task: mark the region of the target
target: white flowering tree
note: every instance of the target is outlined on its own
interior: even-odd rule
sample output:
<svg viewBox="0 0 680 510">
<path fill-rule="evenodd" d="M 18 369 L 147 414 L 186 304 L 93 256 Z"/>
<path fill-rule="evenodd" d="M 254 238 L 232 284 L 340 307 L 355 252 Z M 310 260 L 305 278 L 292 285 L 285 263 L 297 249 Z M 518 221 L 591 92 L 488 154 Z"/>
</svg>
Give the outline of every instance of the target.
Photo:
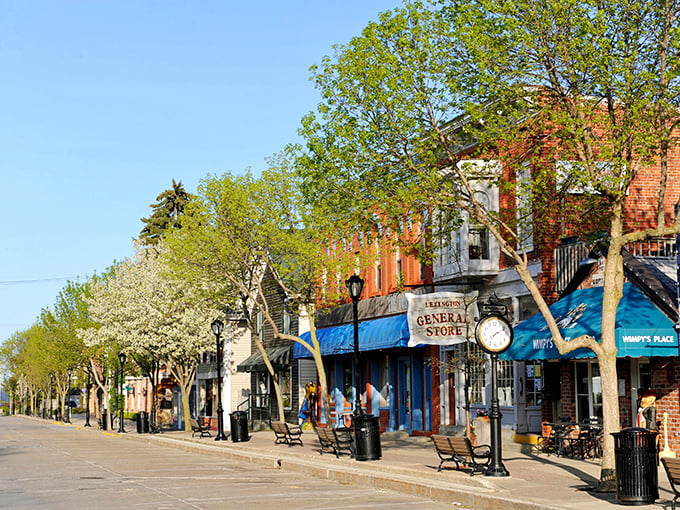
<svg viewBox="0 0 680 510">
<path fill-rule="evenodd" d="M 189 392 L 195 376 L 199 355 L 207 351 L 214 350 L 214 339 L 211 334 L 210 323 L 219 313 L 201 299 L 198 287 L 171 277 L 167 271 L 159 255 L 163 248 L 146 249 L 136 245 L 136 260 L 125 260 L 108 280 L 93 283 L 88 305 L 96 326 L 81 331 L 81 335 L 89 346 L 114 342 L 120 344 L 125 352 L 132 354 L 147 355 L 151 353 L 166 365 L 179 384 L 181 389 L 185 429 L 190 430 Z"/>
<path fill-rule="evenodd" d="M 326 423 L 330 423 L 330 404 L 324 367 L 314 321 L 314 312 L 324 296 L 329 301 L 339 296 L 340 288 L 329 285 L 325 296 L 318 295 L 317 287 L 324 274 L 351 274 L 360 263 L 358 253 L 334 254 L 330 263 L 322 245 L 332 236 L 318 228 L 302 200 L 299 179 L 284 155 L 276 155 L 269 160 L 269 168 L 256 178 L 249 172 L 239 175 L 226 174 L 207 178 L 202 181 L 194 200 L 186 208 L 181 227 L 165 238 L 172 267 L 183 278 L 191 280 L 198 278 L 215 282 L 221 287 L 212 289 L 212 300 L 223 305 L 237 303 L 243 298 L 244 308 L 256 347 L 261 354 L 274 383 L 279 416 L 285 416 L 277 374 L 267 356 L 264 346 L 259 340 L 253 312 L 260 312 L 276 338 L 300 344 L 312 354 L 319 379 L 319 395 L 322 400 Z M 272 276 L 278 288 L 287 296 L 289 311 L 308 316 L 311 340 L 282 331 L 274 318 L 276 311 L 264 288 L 263 277 L 265 273 Z"/>
</svg>

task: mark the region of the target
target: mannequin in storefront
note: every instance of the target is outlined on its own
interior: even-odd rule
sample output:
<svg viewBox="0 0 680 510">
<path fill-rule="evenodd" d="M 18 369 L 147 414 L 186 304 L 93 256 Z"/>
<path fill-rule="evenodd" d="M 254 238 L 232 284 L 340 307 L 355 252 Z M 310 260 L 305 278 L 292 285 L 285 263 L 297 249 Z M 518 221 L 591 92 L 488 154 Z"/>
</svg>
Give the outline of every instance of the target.
<svg viewBox="0 0 680 510">
<path fill-rule="evenodd" d="M 314 383 L 310 381 L 305 387 L 305 398 L 301 407 L 299 415 L 300 424 L 301 428 L 309 430 L 314 429 L 315 419 L 315 407 L 316 387 Z"/>
<path fill-rule="evenodd" d="M 659 425 L 656 418 L 656 395 L 652 392 L 647 392 L 640 401 L 640 407 L 638 410 L 637 426 L 658 432 L 659 428 Z"/>
</svg>

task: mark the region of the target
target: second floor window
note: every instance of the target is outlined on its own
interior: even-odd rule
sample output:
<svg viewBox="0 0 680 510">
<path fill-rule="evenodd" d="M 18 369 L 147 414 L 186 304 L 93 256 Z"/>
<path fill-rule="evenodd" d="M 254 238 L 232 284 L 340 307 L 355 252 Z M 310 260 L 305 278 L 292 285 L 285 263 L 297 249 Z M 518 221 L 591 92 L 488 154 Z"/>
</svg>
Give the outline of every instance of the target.
<svg viewBox="0 0 680 510">
<path fill-rule="evenodd" d="M 260 341 L 263 342 L 264 340 L 264 320 L 263 312 L 259 310 L 256 316 L 256 328 Z"/>
<path fill-rule="evenodd" d="M 469 260 L 489 260 L 489 234 L 486 228 L 481 224 L 471 219 L 468 231 Z M 489 196 L 483 192 L 476 192 L 475 197 L 481 206 L 487 211 L 491 210 Z"/>
<path fill-rule="evenodd" d="M 288 303 L 284 300 L 282 319 L 282 332 L 287 335 L 291 334 L 291 315 L 288 307 Z"/>
</svg>

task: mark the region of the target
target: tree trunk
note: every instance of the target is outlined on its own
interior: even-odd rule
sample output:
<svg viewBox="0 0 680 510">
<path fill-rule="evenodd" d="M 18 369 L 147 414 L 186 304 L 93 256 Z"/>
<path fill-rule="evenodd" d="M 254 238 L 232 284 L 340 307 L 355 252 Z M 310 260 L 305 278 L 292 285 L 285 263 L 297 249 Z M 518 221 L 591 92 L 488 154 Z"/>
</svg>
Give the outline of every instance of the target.
<svg viewBox="0 0 680 510">
<path fill-rule="evenodd" d="M 193 384 L 196 372 L 197 362 L 184 362 L 168 361 L 168 365 L 172 374 L 179 383 L 182 402 L 183 419 L 186 432 L 191 430 L 191 411 L 189 405 L 189 397 L 191 385 Z"/>
<path fill-rule="evenodd" d="M 612 492 L 616 490 L 615 471 L 614 437 L 610 434 L 620 431 L 618 383 L 616 365 L 616 352 L 604 354 L 598 357 L 601 378 L 602 390 L 603 418 L 603 449 L 600 478 L 597 491 L 602 492 Z"/>
<path fill-rule="evenodd" d="M 325 371 L 323 367 L 323 360 L 320 353 L 320 350 L 314 349 L 313 356 L 316 364 L 319 381 L 319 392 L 321 396 L 326 426 L 331 427 L 330 397 L 329 397 L 328 386 Z"/>
<path fill-rule="evenodd" d="M 184 384 L 180 384 L 184 422 L 185 431 L 191 431 L 191 411 L 189 405 L 189 400 L 190 388 L 192 383 L 190 380 L 188 387 Z"/>
<path fill-rule="evenodd" d="M 610 239 L 605 270 L 602 312 L 600 349 L 595 350 L 599 364 L 602 389 L 603 415 L 603 453 L 600 478 L 597 490 L 603 492 L 611 492 L 616 489 L 614 439 L 612 433 L 620 431 L 620 418 L 617 369 L 616 324 L 616 317 L 617 311 L 623 291 L 624 277 L 620 241 L 623 230 L 622 225 L 622 209 L 621 204 L 615 204 L 610 234 Z"/>
</svg>

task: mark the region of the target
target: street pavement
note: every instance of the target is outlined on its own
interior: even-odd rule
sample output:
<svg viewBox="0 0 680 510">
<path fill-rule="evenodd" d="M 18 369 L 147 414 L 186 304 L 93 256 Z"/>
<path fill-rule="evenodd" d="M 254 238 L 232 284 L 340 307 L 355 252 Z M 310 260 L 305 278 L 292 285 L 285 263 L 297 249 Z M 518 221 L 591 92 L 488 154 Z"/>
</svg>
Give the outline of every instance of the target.
<svg viewBox="0 0 680 510">
<path fill-rule="evenodd" d="M 221 456 L 240 461 L 293 472 L 346 484 L 369 486 L 378 489 L 390 490 L 448 503 L 454 506 L 484 509 L 522 510 L 579 509 L 596 510 L 621 506 L 614 493 L 597 493 L 592 490 L 599 478 L 600 466 L 597 460 L 564 458 L 532 452 L 529 446 L 510 442 L 503 443 L 503 463 L 511 475 L 507 477 L 470 476 L 468 471 L 460 471 L 450 468 L 437 472 L 439 459 L 429 439 L 424 437 L 410 437 L 404 433 L 384 433 L 381 438 L 382 456 L 380 460 L 358 461 L 346 455 L 337 458 L 331 454 L 321 454 L 315 431 L 304 431 L 302 438 L 304 446 L 275 445 L 273 431 L 252 431 L 247 442 L 214 441 L 214 432 L 207 438 L 192 437 L 192 432 L 173 431 L 156 434 L 137 434 L 135 422 L 125 423 L 126 434 L 99 430 L 95 427 L 84 428 L 82 416 L 74 416 L 71 426 L 90 434 L 104 434 L 125 440 L 171 446 L 189 451 Z M 659 498 L 655 504 L 642 506 L 650 508 L 671 508 L 670 503 L 674 495 L 667 480 L 664 470 L 659 467 Z"/>
<path fill-rule="evenodd" d="M 185 451 L 171 444 L 124 439 L 117 435 L 86 431 L 41 420 L 0 416 L 0 508 L 16 510 L 47 509 L 51 510 L 90 509 L 222 510 L 251 508 L 259 510 L 316 510 L 320 508 L 331 508 L 335 510 L 369 510 L 380 508 L 395 510 L 443 510 L 451 506 L 446 503 L 362 485 L 345 485 L 326 479 L 310 477 L 274 466 L 265 466 L 215 455 Z"/>
</svg>

